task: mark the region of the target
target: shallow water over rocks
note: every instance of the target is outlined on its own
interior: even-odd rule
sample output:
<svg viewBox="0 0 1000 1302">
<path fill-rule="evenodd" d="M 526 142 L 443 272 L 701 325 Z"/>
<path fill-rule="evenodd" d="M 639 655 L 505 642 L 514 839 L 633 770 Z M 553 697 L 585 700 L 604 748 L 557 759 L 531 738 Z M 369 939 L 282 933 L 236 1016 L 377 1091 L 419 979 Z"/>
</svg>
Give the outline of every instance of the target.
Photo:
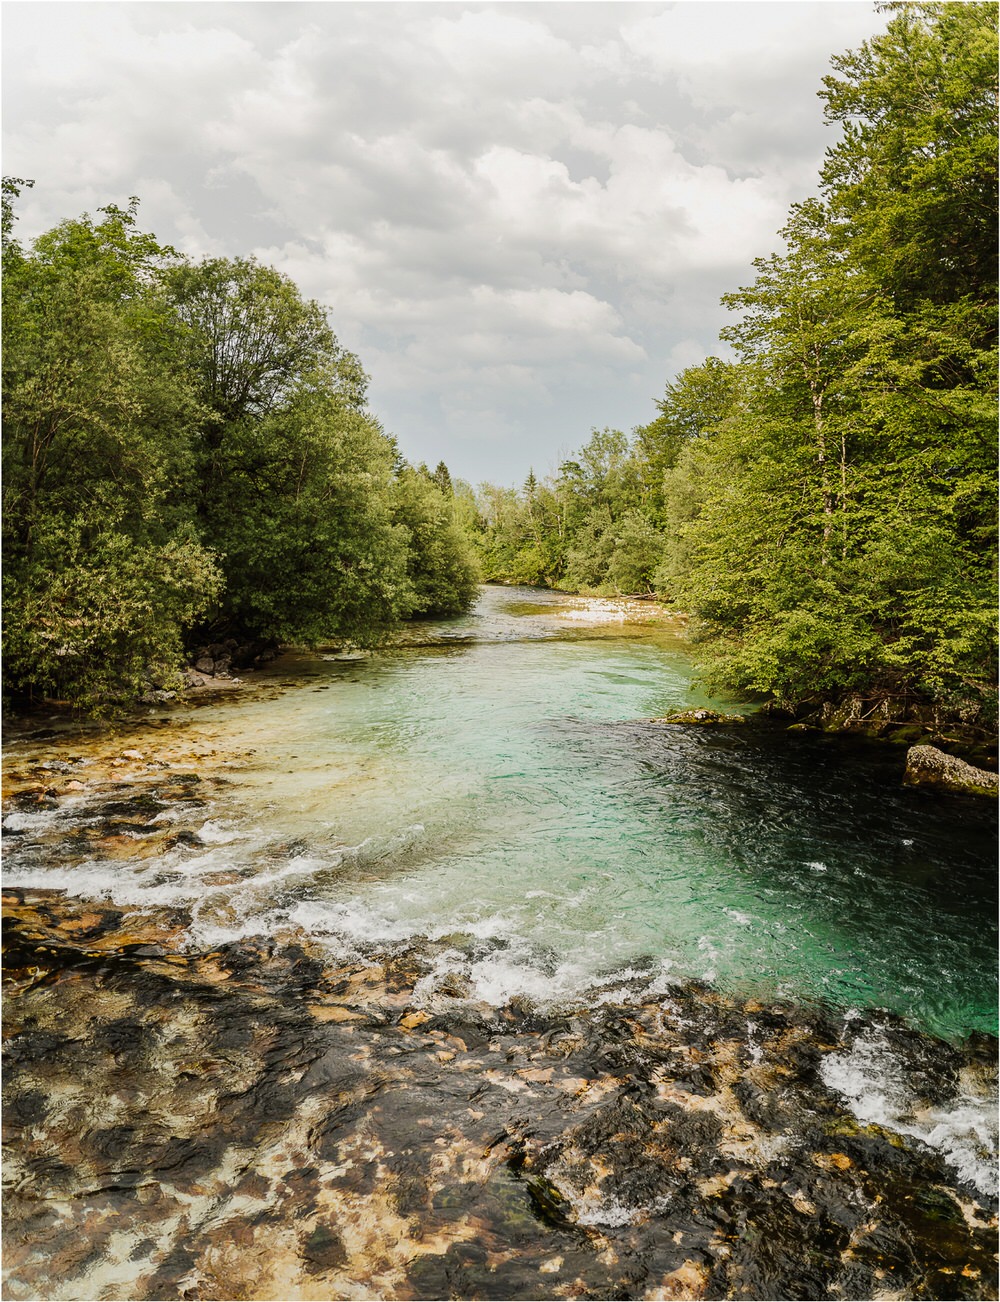
<svg viewBox="0 0 1000 1302">
<path fill-rule="evenodd" d="M 422 950 L 335 967 L 307 940 L 231 945 L 199 955 L 176 948 L 186 920 L 177 910 L 148 915 L 143 926 L 113 906 L 86 906 L 49 892 L 12 891 L 5 897 L 8 976 L 6 1274 L 7 1298 L 983 1298 L 995 1296 L 995 1220 L 988 1199 L 925 1144 L 855 1117 L 823 1071 L 867 1036 L 888 1037 L 930 1106 L 945 1107 L 994 1071 L 989 1044 L 947 1051 L 892 1019 L 848 1025 L 789 1004 L 741 1002 L 691 983 L 650 1000 L 640 983 L 599 1005 L 543 1014 L 516 1000 L 489 1010 L 453 999 L 450 1011 L 430 1011 L 413 994 L 434 955 Z"/>
</svg>

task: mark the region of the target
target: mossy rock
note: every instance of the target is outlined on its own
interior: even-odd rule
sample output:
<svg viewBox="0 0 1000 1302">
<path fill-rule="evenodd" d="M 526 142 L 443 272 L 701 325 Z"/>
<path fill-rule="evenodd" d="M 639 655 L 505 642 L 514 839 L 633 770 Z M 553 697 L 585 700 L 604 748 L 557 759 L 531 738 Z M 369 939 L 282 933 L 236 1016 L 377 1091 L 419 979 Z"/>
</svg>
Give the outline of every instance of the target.
<svg viewBox="0 0 1000 1302">
<path fill-rule="evenodd" d="M 724 714 L 706 709 L 694 709 L 683 711 L 679 711 L 650 721 L 659 724 L 677 724 L 701 726 L 707 726 L 725 724 L 743 725 L 746 721 L 745 716 L 737 714 Z"/>
<path fill-rule="evenodd" d="M 920 743 L 926 736 L 926 729 L 923 725 L 915 724 L 910 724 L 891 728 L 884 734 L 885 740 L 895 744 L 905 744 L 911 746 Z"/>
<path fill-rule="evenodd" d="M 926 786 L 963 794 L 997 797 L 1000 786 L 997 773 L 975 767 L 932 746 L 918 745 L 910 748 L 907 754 L 906 768 L 903 780 L 904 784 L 914 786 Z"/>
</svg>

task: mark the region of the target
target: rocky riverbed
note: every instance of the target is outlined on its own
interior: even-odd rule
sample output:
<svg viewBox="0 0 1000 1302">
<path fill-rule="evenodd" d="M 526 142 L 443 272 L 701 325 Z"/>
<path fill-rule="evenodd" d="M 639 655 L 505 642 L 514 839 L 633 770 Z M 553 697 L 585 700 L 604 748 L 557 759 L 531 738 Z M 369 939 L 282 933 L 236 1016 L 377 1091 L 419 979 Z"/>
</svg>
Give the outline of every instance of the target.
<svg viewBox="0 0 1000 1302">
<path fill-rule="evenodd" d="M 8 736 L 4 816 L 8 879 L 4 897 L 5 1028 L 4 1296 L 11 1299 L 670 1298 L 996 1298 L 995 1132 L 996 1040 L 980 1035 L 955 1045 L 918 1033 L 899 1018 L 667 979 L 657 961 L 566 1000 L 484 999 L 455 955 L 472 943 L 477 961 L 511 961 L 497 936 L 441 935 L 335 953 L 321 936 L 290 924 L 229 944 L 203 938 L 226 932 L 235 895 L 315 861 L 315 872 L 371 872 L 365 863 L 301 841 L 275 799 L 266 837 L 232 842 L 241 793 L 268 739 L 298 754 L 303 722 L 291 717 L 292 748 L 269 720 L 241 732 L 209 709 L 134 720 L 119 734 L 99 729 Z M 324 792 L 349 790 L 373 771 L 338 755 L 314 775 Z M 256 698 L 285 690 L 277 677 L 246 692 Z M 344 677 L 310 679 L 308 701 Z M 672 730 L 649 724 L 651 748 Z"/>
<path fill-rule="evenodd" d="M 186 919 L 178 909 L 136 914 L 23 888 L 5 894 L 6 1298 L 989 1298 L 995 1295 L 995 1206 L 920 1140 L 858 1119 L 824 1078 L 824 1063 L 842 1061 L 874 1028 L 783 1003 L 764 1007 L 688 983 L 652 1000 L 624 988 L 596 1007 L 539 1013 L 515 1001 L 491 1010 L 440 987 L 430 1007 L 414 994 L 434 955 L 421 949 L 355 965 L 333 966 L 302 936 L 191 954 L 180 944 Z M 877 1028 L 906 1063 L 924 1111 L 983 1088 L 995 1067 L 991 1042 L 950 1049 L 886 1018 Z"/>
</svg>

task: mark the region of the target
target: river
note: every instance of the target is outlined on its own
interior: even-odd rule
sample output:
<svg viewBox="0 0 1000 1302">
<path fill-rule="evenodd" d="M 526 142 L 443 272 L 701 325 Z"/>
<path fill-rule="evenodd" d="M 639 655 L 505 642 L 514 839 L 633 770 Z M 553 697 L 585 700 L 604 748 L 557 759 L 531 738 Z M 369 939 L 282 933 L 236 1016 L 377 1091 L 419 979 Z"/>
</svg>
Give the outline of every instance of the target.
<svg viewBox="0 0 1000 1302">
<path fill-rule="evenodd" d="M 407 992 L 410 1017 L 519 1006 L 553 1018 L 569 1009 L 657 1005 L 694 981 L 747 1008 L 785 1003 L 857 1029 L 824 1060 L 823 1080 L 864 1125 L 877 1121 L 936 1150 L 969 1186 L 991 1196 L 995 1126 L 989 1094 L 961 1092 L 919 1115 L 892 1027 L 939 1037 L 943 1054 L 973 1033 L 996 1034 L 995 813 L 988 804 L 903 788 L 901 751 L 787 729 L 756 717 L 752 705 L 710 699 L 696 688 L 682 619 L 648 603 L 577 598 L 529 589 L 486 587 L 469 617 L 409 626 L 393 646 L 372 654 L 333 650 L 289 653 L 229 694 L 189 698 L 112 733 L 54 722 L 8 736 L 7 773 L 21 797 L 6 807 L 6 886 L 22 893 L 59 891 L 82 906 L 105 901 L 133 931 L 170 911 L 179 957 L 299 939 L 341 969 L 419 957 Z M 710 727 L 653 722 L 667 713 L 701 707 L 748 718 Z"/>
<path fill-rule="evenodd" d="M 886 1007 L 946 1039 L 995 1028 L 995 822 L 992 808 L 901 787 L 902 754 L 764 728 L 663 726 L 648 720 L 695 705 L 736 712 L 751 708 L 699 694 L 680 626 L 643 604 L 576 599 L 533 590 L 487 587 L 473 616 L 407 630 L 408 647 L 357 659 L 325 653 L 288 655 L 265 679 L 278 692 L 258 690 L 198 709 L 194 726 L 203 752 L 216 751 L 239 786 L 215 797 L 199 829 L 203 853 L 184 845 L 153 860 L 9 858 L 7 883 L 56 886 L 130 905 L 180 903 L 193 908 L 192 944 L 212 945 L 292 924 L 325 938 L 337 952 L 424 936 L 456 938 L 441 963 L 467 971 L 477 995 L 498 1003 L 514 994 L 549 999 L 569 998 L 636 966 L 665 979 L 693 976 L 755 994 L 827 999 L 842 1007 Z M 8 832 L 70 821 L 84 793 L 52 812 L 8 816 Z M 213 886 L 220 872 L 238 877 Z"/>
</svg>

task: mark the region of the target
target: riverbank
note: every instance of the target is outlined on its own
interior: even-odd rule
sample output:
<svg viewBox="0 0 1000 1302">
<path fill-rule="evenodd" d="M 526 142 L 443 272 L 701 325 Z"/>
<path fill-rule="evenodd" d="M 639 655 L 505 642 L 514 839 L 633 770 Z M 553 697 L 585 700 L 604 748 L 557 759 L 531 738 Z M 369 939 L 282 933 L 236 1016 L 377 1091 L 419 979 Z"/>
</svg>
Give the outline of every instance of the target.
<svg viewBox="0 0 1000 1302">
<path fill-rule="evenodd" d="M 995 1203 L 954 1162 L 912 1135 L 857 1119 L 840 1090 L 881 1038 L 907 1059 L 914 1082 L 910 1124 L 929 1126 L 989 1086 L 994 1054 L 984 1039 L 957 1050 L 915 1034 L 893 1019 L 834 1019 L 812 1009 L 727 998 L 700 984 L 681 984 L 652 999 L 633 981 L 594 1005 L 543 1014 L 515 1000 L 494 1009 L 466 1001 L 459 988 L 426 1006 L 418 987 L 434 956 L 418 949 L 351 965 L 333 965 L 302 935 L 191 953 L 179 943 L 185 919 L 174 909 L 137 921 L 109 904 L 72 901 L 52 892 L 11 891 L 5 897 L 9 1056 L 5 1082 L 9 1150 L 5 1264 L 8 1298 L 426 1298 L 995 1297 Z"/>
<path fill-rule="evenodd" d="M 256 642 L 241 644 L 234 639 L 205 645 L 192 652 L 176 690 L 151 689 L 133 708 L 123 707 L 116 720 L 121 728 L 211 702 L 223 695 L 241 695 L 297 674 L 295 663 L 311 656 L 347 664 L 364 662 L 370 655 L 424 647 L 459 647 L 475 643 L 481 636 L 479 611 L 491 590 L 510 597 L 513 605 L 529 613 L 522 623 L 535 626 L 528 636 L 600 636 L 627 625 L 633 634 L 654 632 L 660 626 L 692 653 L 687 637 L 688 616 L 649 594 L 613 597 L 545 588 L 531 588 L 494 581 L 481 587 L 479 607 L 469 615 L 440 620 L 404 621 L 376 651 L 360 651 L 340 644 L 320 647 L 311 651 Z M 995 774 L 999 765 L 997 728 L 959 708 L 950 712 L 914 697 L 883 693 L 865 697 L 849 691 L 836 699 L 803 703 L 791 708 L 765 701 L 730 705 L 746 713 L 746 719 L 799 733 L 821 734 L 885 747 L 888 754 L 899 753 L 901 781 L 906 767 L 905 751 L 912 746 L 929 746 Z M 39 729 L 49 722 L 61 727 L 85 722 L 59 701 L 46 701 L 30 712 L 5 720 L 14 733 Z M 696 713 L 689 707 L 680 713 Z"/>
</svg>

